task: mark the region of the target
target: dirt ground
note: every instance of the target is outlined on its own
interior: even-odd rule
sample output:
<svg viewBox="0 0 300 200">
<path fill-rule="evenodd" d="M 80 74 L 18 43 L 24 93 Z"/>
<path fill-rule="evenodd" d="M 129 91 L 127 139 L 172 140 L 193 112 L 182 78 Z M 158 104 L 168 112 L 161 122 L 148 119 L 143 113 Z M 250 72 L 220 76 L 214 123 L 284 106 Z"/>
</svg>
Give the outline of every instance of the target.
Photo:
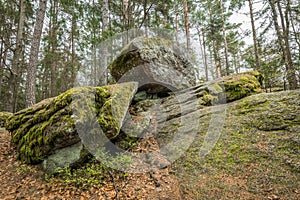
<svg viewBox="0 0 300 200">
<path fill-rule="evenodd" d="M 181 173 L 173 170 L 177 167 L 166 167 L 157 171 L 142 173 L 122 173 L 111 170 L 106 171 L 103 175 L 100 182 L 93 182 L 87 185 L 89 179 L 85 180 L 84 183 L 76 184 L 81 179 L 77 177 L 76 182 L 72 181 L 68 178 L 49 178 L 36 166 L 31 166 L 23 164 L 16 159 L 16 153 L 12 148 L 10 142 L 10 133 L 0 130 L 0 199 L 7 200 L 24 199 L 28 200 L 33 199 L 39 199 L 46 200 L 50 199 L 71 200 L 83 200 L 87 199 L 94 200 L 118 199 L 155 200 L 183 200 L 218 199 L 244 199 L 250 200 L 263 199 L 268 200 L 291 199 L 300 199 L 300 189 L 295 189 L 294 185 L 300 185 L 300 183 L 290 183 L 291 188 L 283 181 L 269 184 L 267 174 L 260 165 L 251 164 L 241 170 L 237 169 L 231 174 L 226 171 L 221 170 L 217 173 L 211 173 L 207 167 L 207 172 L 199 174 L 197 177 L 188 177 L 187 171 L 182 169 Z M 148 139 L 139 143 L 133 151 L 158 150 L 155 141 Z M 292 180 L 300 180 L 292 177 Z M 284 179 L 289 180 L 289 176 Z M 284 193 L 280 191 L 289 191 Z"/>
<path fill-rule="evenodd" d="M 63 200 L 72 199 L 77 199 L 81 200 L 86 199 L 96 200 L 109 199 L 170 199 L 181 199 L 179 189 L 178 183 L 175 176 L 171 174 L 169 167 L 152 173 L 134 173 L 121 176 L 117 174 L 111 173 L 105 176 L 102 182 L 97 184 L 93 184 L 88 187 L 82 187 L 71 184 L 63 183 L 60 181 L 55 181 L 58 179 L 46 179 L 44 173 L 35 166 L 30 166 L 23 164 L 16 159 L 16 153 L 12 150 L 10 142 L 10 134 L 7 132 L 1 132 L 0 137 L 0 199 L 6 200 L 13 199 L 59 199 Z"/>
</svg>

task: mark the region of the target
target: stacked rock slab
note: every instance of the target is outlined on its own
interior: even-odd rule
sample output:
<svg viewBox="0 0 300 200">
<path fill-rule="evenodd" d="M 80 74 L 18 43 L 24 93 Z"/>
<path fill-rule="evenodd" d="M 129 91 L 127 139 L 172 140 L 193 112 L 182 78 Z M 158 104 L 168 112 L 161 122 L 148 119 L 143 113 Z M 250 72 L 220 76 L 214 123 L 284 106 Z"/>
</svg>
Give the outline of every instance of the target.
<svg viewBox="0 0 300 200">
<path fill-rule="evenodd" d="M 194 86 L 196 82 L 193 67 L 190 61 L 189 56 L 185 48 L 180 46 L 169 40 L 157 37 L 152 38 L 138 37 L 130 42 L 126 47 L 124 47 L 119 56 L 114 60 L 110 66 L 111 74 L 116 81 L 121 82 L 134 81 L 139 82 L 139 90 L 144 90 L 150 93 L 159 93 L 169 91 L 174 91 Z"/>
<path fill-rule="evenodd" d="M 6 124 L 6 129 L 12 133 L 12 141 L 16 146 L 19 159 L 27 163 L 39 163 L 46 159 L 51 155 L 59 154 L 68 155 L 67 147 L 71 152 L 77 152 L 79 155 L 63 156 L 64 162 L 58 162 L 55 164 L 66 166 L 83 159 L 82 156 L 87 156 L 86 150 L 91 150 L 89 146 L 98 142 L 95 138 L 100 137 L 109 140 L 118 136 L 121 127 L 127 111 L 133 97 L 137 90 L 137 83 L 133 82 L 100 87 L 80 87 L 71 89 L 60 95 L 54 98 L 47 99 L 31 107 L 14 114 L 13 116 L 9 118 Z M 51 156 L 51 165 L 55 165 L 53 159 L 60 156 Z M 71 156 L 71 160 L 66 159 Z"/>
</svg>

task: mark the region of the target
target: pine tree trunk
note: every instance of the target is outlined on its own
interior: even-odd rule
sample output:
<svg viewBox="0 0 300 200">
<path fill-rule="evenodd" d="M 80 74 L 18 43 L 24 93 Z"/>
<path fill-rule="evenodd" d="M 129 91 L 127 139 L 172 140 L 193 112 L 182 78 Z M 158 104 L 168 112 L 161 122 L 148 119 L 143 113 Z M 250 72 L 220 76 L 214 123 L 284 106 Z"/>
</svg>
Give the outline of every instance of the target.
<svg viewBox="0 0 300 200">
<path fill-rule="evenodd" d="M 125 32 L 126 30 L 126 32 L 125 36 L 123 33 L 124 38 L 123 36 L 123 46 L 124 46 L 129 43 L 129 38 L 128 34 L 129 28 L 129 0 L 123 0 L 123 28 Z"/>
<path fill-rule="evenodd" d="M 296 76 L 296 72 L 292 58 L 291 52 L 290 41 L 289 43 L 290 31 L 290 22 L 289 18 L 288 11 L 290 8 L 290 2 L 291 1 L 287 0 L 287 3 L 285 12 L 285 16 L 283 16 L 279 0 L 277 3 L 282 21 L 283 31 L 283 36 L 285 43 L 285 47 L 287 62 L 288 67 L 289 65 L 289 71 L 287 74 L 287 76 L 290 80 L 291 81 L 290 86 L 291 89 L 297 89 L 298 86 Z M 284 23 L 284 18 L 285 20 L 285 26 Z"/>
<path fill-rule="evenodd" d="M 26 2 L 25 0 L 21 0 L 19 5 L 20 9 L 19 21 L 18 26 L 18 30 L 16 40 L 16 47 L 13 58 L 12 65 L 12 72 L 10 77 L 9 78 L 9 89 L 11 92 L 8 98 L 9 104 L 9 111 L 11 112 L 15 112 L 16 110 L 16 105 L 18 93 L 18 89 L 20 74 L 20 72 L 22 65 L 21 61 L 23 48 L 23 42 L 22 44 L 23 38 L 24 27 L 26 16 Z"/>
<path fill-rule="evenodd" d="M 187 45 L 187 49 L 190 49 L 190 29 L 189 25 L 188 12 L 187 0 L 185 0 L 183 1 L 184 5 L 184 11 L 185 25 L 186 35 Z"/>
<path fill-rule="evenodd" d="M 176 26 L 175 24 L 176 28 L 176 31 L 175 29 L 176 33 L 175 32 L 176 36 L 175 34 L 176 39 L 176 42 L 178 42 L 178 33 L 179 29 L 178 20 L 179 13 L 177 11 L 176 13 L 175 22 Z"/>
<path fill-rule="evenodd" d="M 77 28 L 76 23 L 76 17 L 74 11 L 72 14 L 72 23 L 71 40 L 71 48 L 72 52 L 71 57 L 71 64 L 72 62 L 71 69 L 71 81 L 73 84 L 76 78 L 76 73 L 78 65 L 78 62 L 77 64 L 75 57 L 76 59 L 75 40 L 75 36 Z M 73 87 L 73 85 L 69 85 L 72 87 Z"/>
<path fill-rule="evenodd" d="M 248 0 L 249 4 L 250 14 L 252 30 L 253 38 L 254 50 L 255 54 L 256 66 L 256 70 L 260 70 L 261 66 L 260 61 L 260 57 L 258 49 L 257 39 L 255 25 L 254 21 L 253 8 L 253 0 Z"/>
<path fill-rule="evenodd" d="M 4 75 L 3 72 L 4 74 L 2 59 L 0 59 L 0 99 L 3 99 L 2 90 L 2 83 Z M 4 44 L 1 40 L 0 47 L 0 55 L 3 55 Z M 2 100 L 0 103 L 0 110 L 4 110 L 4 103 Z M 0 32 L 2 31 L 2 27 L 0 25 Z"/>
<path fill-rule="evenodd" d="M 109 12 L 109 9 L 108 0 L 103 0 L 102 11 L 102 37 L 104 36 L 106 39 L 106 35 L 108 30 Z M 101 73 L 100 82 L 101 80 L 101 85 L 106 85 L 107 83 L 107 67 L 108 51 L 108 47 L 105 45 L 104 45 L 102 50 L 103 52 L 102 66 Z"/>
<path fill-rule="evenodd" d="M 207 63 L 206 52 L 206 48 L 204 34 L 204 29 L 203 29 L 200 31 L 197 27 L 198 35 L 199 39 L 200 47 L 201 52 L 204 66 L 205 74 L 205 80 L 208 81 L 208 68 Z M 201 37 L 202 34 L 202 39 Z"/>
<path fill-rule="evenodd" d="M 228 56 L 228 48 L 227 39 L 225 25 L 225 20 L 223 10 L 223 2 L 224 1 L 220 0 L 220 8 L 222 20 L 222 26 L 223 38 L 224 42 L 225 62 L 226 75 L 229 75 L 230 74 L 230 70 Z"/>
<path fill-rule="evenodd" d="M 39 8 L 37 12 L 35 25 L 34 28 L 33 36 L 30 53 L 29 63 L 27 71 L 26 90 L 26 107 L 29 107 L 36 103 L 35 90 L 36 92 L 36 67 L 38 63 L 38 56 L 41 38 L 44 20 L 46 10 L 47 2 L 46 0 L 40 0 L 39 3 Z"/>
<path fill-rule="evenodd" d="M 269 0 L 269 3 L 271 7 L 272 13 L 274 15 L 272 15 L 276 31 L 278 39 L 278 42 L 282 52 L 283 58 L 284 63 L 286 67 L 287 80 L 289 83 L 290 90 L 291 89 L 296 89 L 297 87 L 297 81 L 295 73 L 295 69 L 292 62 L 289 44 L 287 36 L 289 35 L 286 32 L 288 31 L 284 25 L 284 20 L 282 21 L 283 25 L 283 30 L 286 30 L 282 35 L 282 33 L 280 29 L 280 27 L 278 23 L 278 16 L 275 5 L 275 1 L 273 0 Z M 280 4 L 277 4 L 279 12 L 280 12 L 281 8 Z"/>
<path fill-rule="evenodd" d="M 58 93 L 59 88 L 57 86 L 57 58 L 57 53 L 58 43 L 57 39 L 58 17 L 58 2 L 59 1 L 55 0 L 53 1 L 53 5 L 51 5 L 51 18 L 52 23 L 50 27 L 50 34 L 51 54 L 51 66 L 50 87 L 50 97 L 56 96 Z"/>
</svg>

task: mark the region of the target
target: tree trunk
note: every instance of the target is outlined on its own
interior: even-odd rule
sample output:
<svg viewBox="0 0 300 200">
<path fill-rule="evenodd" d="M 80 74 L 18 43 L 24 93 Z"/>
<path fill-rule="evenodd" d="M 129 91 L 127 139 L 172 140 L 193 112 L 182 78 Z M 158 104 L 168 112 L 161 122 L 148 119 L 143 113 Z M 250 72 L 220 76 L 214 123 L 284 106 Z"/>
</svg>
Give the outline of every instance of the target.
<svg viewBox="0 0 300 200">
<path fill-rule="evenodd" d="M 290 88 L 293 89 L 297 89 L 298 86 L 296 76 L 296 72 L 292 58 L 290 44 L 289 40 L 290 34 L 290 22 L 288 13 L 290 9 L 290 0 L 287 0 L 287 3 L 285 12 L 285 16 L 283 16 L 281 9 L 280 3 L 279 1 L 277 2 L 278 6 L 282 21 L 283 31 L 283 35 L 285 43 L 285 47 L 287 59 L 287 64 L 289 67 L 289 72 L 287 73 L 288 79 L 293 83 L 290 83 Z M 285 27 L 284 24 L 284 18 L 285 20 Z"/>
<path fill-rule="evenodd" d="M 229 75 L 230 74 L 230 70 L 228 58 L 228 47 L 226 34 L 225 21 L 223 10 L 223 2 L 224 1 L 220 0 L 220 8 L 222 20 L 222 29 L 223 35 L 224 45 L 225 57 L 224 55 L 225 59 L 225 63 L 226 75 Z"/>
<path fill-rule="evenodd" d="M 176 28 L 176 31 L 175 29 L 176 33 L 175 32 L 176 36 L 175 34 L 176 39 L 176 42 L 178 42 L 178 33 L 179 29 L 178 20 L 179 13 L 177 11 L 176 13 L 175 22 L 176 26 L 175 24 Z"/>
<path fill-rule="evenodd" d="M 254 21 L 253 8 L 253 0 L 248 0 L 249 4 L 250 14 L 252 30 L 253 38 L 254 50 L 255 54 L 256 66 L 256 70 L 260 70 L 261 66 L 260 61 L 260 57 L 258 49 L 257 39 L 255 25 Z"/>
<path fill-rule="evenodd" d="M 211 42 L 213 43 L 213 51 L 214 59 L 216 70 L 216 74 L 217 78 L 220 78 L 222 76 L 221 73 L 221 68 L 220 57 L 219 57 L 216 45 L 216 41 Z"/>
<path fill-rule="evenodd" d="M 183 1 L 184 5 L 184 10 L 185 26 L 186 34 L 187 46 L 188 51 L 190 48 L 190 31 L 188 15 L 188 9 L 187 0 L 185 0 Z"/>
<path fill-rule="evenodd" d="M 4 69 L 3 71 L 4 67 L 2 61 L 2 59 L 0 59 L 0 99 L 3 99 L 2 90 L 3 85 L 2 83 L 4 75 Z M 2 57 L 4 46 L 4 44 L 1 40 L 0 47 L 0 54 Z M 0 103 L 0 110 L 4 110 L 4 103 L 2 100 Z M 2 31 L 2 27 L 0 25 L 0 32 Z"/>
<path fill-rule="evenodd" d="M 197 27 L 199 40 L 200 46 L 200 48 L 203 60 L 205 73 L 205 80 L 208 81 L 208 68 L 207 63 L 206 52 L 206 48 L 204 34 L 204 29 L 203 29 L 200 31 Z M 202 39 L 201 37 L 202 34 Z"/>
<path fill-rule="evenodd" d="M 108 0 L 103 0 L 102 11 L 102 37 L 107 38 L 106 36 L 108 29 L 109 13 L 109 9 Z M 108 47 L 105 45 L 104 45 L 102 50 L 103 52 L 102 66 L 100 79 L 101 83 L 101 85 L 106 85 L 107 83 L 107 67 L 108 51 Z"/>
<path fill-rule="evenodd" d="M 128 34 L 129 26 L 129 0 L 123 0 L 123 30 L 127 32 L 126 33 L 124 37 L 123 38 L 123 46 L 125 46 L 129 41 L 128 42 L 129 38 Z"/>
<path fill-rule="evenodd" d="M 16 47 L 13 58 L 12 65 L 12 73 L 11 73 L 8 81 L 9 83 L 9 91 L 10 91 L 8 99 L 9 103 L 9 111 L 11 112 L 15 112 L 16 110 L 16 105 L 18 93 L 18 87 L 20 75 L 20 69 L 22 66 L 22 62 L 21 60 L 23 48 L 23 37 L 24 27 L 26 16 L 26 2 L 25 0 L 21 0 L 19 5 L 20 9 L 19 21 L 18 26 L 18 30 L 16 40 Z"/>
<path fill-rule="evenodd" d="M 290 6 L 288 8 L 288 16 L 290 19 L 290 21 L 292 28 L 295 41 L 297 44 L 299 51 L 300 49 L 300 37 L 299 37 L 300 35 L 298 31 L 296 29 L 295 24 L 298 25 L 297 29 L 298 27 L 299 29 L 299 23 L 295 22 L 293 18 L 292 13 Z M 299 52 L 299 59 L 300 57 L 300 50 Z"/>
<path fill-rule="evenodd" d="M 34 28 L 33 36 L 30 53 L 29 63 L 27 71 L 26 90 L 26 107 L 32 106 L 32 105 L 36 103 L 35 90 L 36 92 L 36 67 L 38 63 L 38 56 L 41 38 L 44 20 L 46 10 L 47 2 L 46 0 L 40 0 L 39 3 L 39 8 L 37 12 L 37 16 Z"/>
<path fill-rule="evenodd" d="M 143 12 L 144 18 L 143 16 L 143 21 L 140 27 L 140 29 L 143 24 L 144 24 L 145 31 L 145 35 L 148 36 L 148 16 L 147 18 L 148 14 L 148 10 L 147 8 L 148 0 L 144 0 L 143 5 Z M 150 5 L 150 7 L 149 10 L 151 7 Z"/>
<path fill-rule="evenodd" d="M 275 5 L 275 1 L 273 0 L 269 0 L 269 3 L 271 7 L 272 13 L 274 15 L 272 15 L 276 31 L 278 39 L 278 42 L 282 52 L 283 58 L 284 63 L 286 67 L 287 81 L 288 79 L 290 89 L 296 89 L 297 87 L 297 81 L 295 73 L 295 69 L 292 62 L 289 44 L 287 36 L 288 36 L 286 28 L 286 27 L 283 26 L 283 30 L 286 30 L 282 35 L 282 33 L 280 29 L 280 27 L 278 23 L 278 16 Z M 281 4 L 277 4 L 279 12 L 280 12 L 281 8 Z M 285 20 L 281 21 L 284 22 L 284 21 Z M 284 40 L 284 44 L 283 42 Z"/>
<path fill-rule="evenodd" d="M 57 82 L 57 63 L 58 56 L 57 52 L 58 44 L 57 38 L 58 20 L 58 2 L 59 1 L 55 0 L 53 1 L 53 5 L 51 5 L 51 14 L 50 18 L 51 18 L 50 34 L 51 54 L 51 65 L 50 70 L 51 68 L 50 85 L 50 97 L 56 96 L 58 93 L 59 87 L 58 89 Z"/>
<path fill-rule="evenodd" d="M 71 56 L 71 82 L 74 83 L 75 79 L 76 79 L 76 75 L 78 64 L 76 61 L 76 57 L 75 42 L 75 36 L 77 29 L 76 21 L 76 17 L 74 12 L 72 12 L 72 23 L 71 40 L 71 51 L 72 49 Z M 73 87 L 73 83 L 72 85 L 69 86 Z"/>
</svg>

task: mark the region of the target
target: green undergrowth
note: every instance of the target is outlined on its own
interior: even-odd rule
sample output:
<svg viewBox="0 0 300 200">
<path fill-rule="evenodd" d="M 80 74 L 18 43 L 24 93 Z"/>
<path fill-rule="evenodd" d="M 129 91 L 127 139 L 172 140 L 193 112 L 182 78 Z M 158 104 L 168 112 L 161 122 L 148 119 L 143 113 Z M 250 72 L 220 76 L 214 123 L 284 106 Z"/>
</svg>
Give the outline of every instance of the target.
<svg viewBox="0 0 300 200">
<path fill-rule="evenodd" d="M 45 180 L 50 183 L 55 183 L 55 184 L 59 183 L 61 187 L 70 187 L 72 186 L 83 189 L 86 189 L 91 186 L 101 184 L 103 181 L 105 177 L 105 170 L 107 169 L 98 162 L 94 160 L 94 161 L 87 163 L 83 166 L 75 168 L 66 167 L 58 170 L 56 174 L 51 175 L 45 174 Z"/>
<path fill-rule="evenodd" d="M 91 161 L 81 166 L 74 168 L 67 167 L 59 169 L 56 173 L 51 175 L 47 174 L 44 175 L 44 180 L 50 184 L 54 184 L 58 187 L 63 188 L 77 188 L 81 190 L 89 189 L 93 186 L 102 185 L 107 184 L 112 178 L 116 181 L 125 180 L 128 175 L 128 173 L 116 170 L 109 168 L 96 159 L 92 159 Z"/>
</svg>

